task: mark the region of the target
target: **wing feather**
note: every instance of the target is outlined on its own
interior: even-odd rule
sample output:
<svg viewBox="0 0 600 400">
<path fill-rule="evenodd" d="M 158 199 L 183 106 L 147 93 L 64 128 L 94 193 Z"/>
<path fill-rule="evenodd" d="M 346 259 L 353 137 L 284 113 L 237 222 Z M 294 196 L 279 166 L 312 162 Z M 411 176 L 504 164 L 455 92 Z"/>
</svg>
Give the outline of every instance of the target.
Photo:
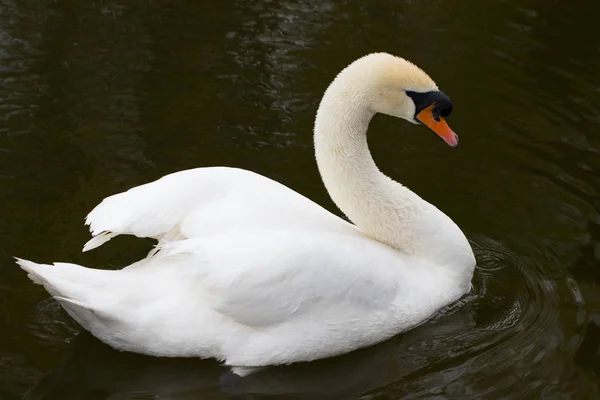
<svg viewBox="0 0 600 400">
<path fill-rule="evenodd" d="M 200 278 L 203 295 L 210 300 L 213 309 L 241 324 L 259 329 L 287 322 L 297 318 L 322 318 L 331 322 L 348 320 L 382 310 L 387 310 L 398 292 L 398 263 L 402 261 L 398 253 L 384 245 L 361 236 L 330 232 L 297 232 L 264 230 L 256 232 L 250 237 L 244 234 L 234 235 L 218 235 L 213 237 L 190 240 L 170 245 L 166 250 L 166 257 L 189 253 L 192 257 L 186 261 Z M 203 262 L 194 263 L 194 256 Z"/>
<path fill-rule="evenodd" d="M 250 171 L 235 168 L 211 167 L 187 170 L 167 175 L 155 181 L 106 198 L 85 218 L 93 237 L 84 247 L 84 251 L 98 247 L 118 235 L 131 235 L 158 239 L 160 248 L 166 242 L 246 229 L 275 228 L 301 229 L 311 226 L 323 230 L 331 229 L 353 231 L 355 227 L 337 217 L 310 200 L 279 183 Z"/>
</svg>

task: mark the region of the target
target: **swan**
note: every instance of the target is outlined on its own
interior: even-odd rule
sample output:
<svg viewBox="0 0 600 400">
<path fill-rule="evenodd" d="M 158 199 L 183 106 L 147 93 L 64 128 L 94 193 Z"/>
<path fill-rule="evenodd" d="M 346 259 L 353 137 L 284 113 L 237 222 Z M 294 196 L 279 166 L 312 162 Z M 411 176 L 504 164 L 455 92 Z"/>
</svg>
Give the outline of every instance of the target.
<svg viewBox="0 0 600 400">
<path fill-rule="evenodd" d="M 92 237 L 82 251 L 92 250 L 118 235 L 154 238 L 158 243 L 146 257 L 120 270 L 100 270 L 69 263 L 40 264 L 17 258 L 17 262 L 34 283 L 41 284 L 84 329 L 115 349 L 155 356 L 213 358 L 235 368 L 252 368 L 309 361 L 339 355 L 386 340 L 427 320 L 438 310 L 469 292 L 475 264 L 474 254 L 464 234 L 448 216 L 404 186 L 380 172 L 368 151 L 366 132 L 371 118 L 378 112 L 426 126 L 454 148 L 459 139 L 443 119 L 452 112 L 452 102 L 423 70 L 403 58 L 385 53 L 372 53 L 354 61 L 337 75 L 324 94 L 317 112 L 314 127 L 315 156 L 322 180 L 331 198 L 351 222 L 344 220 L 282 184 L 247 170 L 225 167 L 207 167 L 180 171 L 104 199 L 86 218 Z"/>
</svg>

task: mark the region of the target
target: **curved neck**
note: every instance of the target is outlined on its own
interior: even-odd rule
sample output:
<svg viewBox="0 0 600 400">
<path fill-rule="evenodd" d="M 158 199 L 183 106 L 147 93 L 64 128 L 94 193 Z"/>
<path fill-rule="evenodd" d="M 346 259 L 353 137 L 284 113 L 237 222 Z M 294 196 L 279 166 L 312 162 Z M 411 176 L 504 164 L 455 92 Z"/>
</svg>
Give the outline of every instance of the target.
<svg viewBox="0 0 600 400">
<path fill-rule="evenodd" d="M 424 258 L 436 263 L 456 262 L 456 256 L 472 257 L 472 253 L 464 235 L 446 215 L 407 188 L 383 174 L 377 167 L 368 148 L 366 133 L 374 112 L 357 97 L 348 97 L 345 93 L 337 92 L 330 87 L 321 102 L 316 118 L 314 136 L 316 161 L 325 186 L 331 198 L 343 213 L 369 237 L 384 243 L 408 255 Z"/>
</svg>

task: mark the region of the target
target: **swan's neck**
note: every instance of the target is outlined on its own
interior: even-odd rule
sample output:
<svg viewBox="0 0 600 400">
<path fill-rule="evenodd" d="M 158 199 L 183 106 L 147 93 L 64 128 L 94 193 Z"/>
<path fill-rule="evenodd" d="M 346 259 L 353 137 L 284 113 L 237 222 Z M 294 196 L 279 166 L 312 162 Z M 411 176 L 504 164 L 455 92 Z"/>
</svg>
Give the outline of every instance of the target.
<svg viewBox="0 0 600 400">
<path fill-rule="evenodd" d="M 436 263 L 462 262 L 467 259 L 472 262 L 472 253 L 469 245 L 461 231 L 447 216 L 407 188 L 383 174 L 377 167 L 368 148 L 366 133 L 374 112 L 357 97 L 350 97 L 343 93 L 337 93 L 331 86 L 324 96 L 318 111 L 315 123 L 315 149 L 318 168 L 329 194 L 341 211 L 369 237 L 384 243 L 406 254 L 429 260 Z M 460 262 L 457 258 L 464 258 Z"/>
</svg>

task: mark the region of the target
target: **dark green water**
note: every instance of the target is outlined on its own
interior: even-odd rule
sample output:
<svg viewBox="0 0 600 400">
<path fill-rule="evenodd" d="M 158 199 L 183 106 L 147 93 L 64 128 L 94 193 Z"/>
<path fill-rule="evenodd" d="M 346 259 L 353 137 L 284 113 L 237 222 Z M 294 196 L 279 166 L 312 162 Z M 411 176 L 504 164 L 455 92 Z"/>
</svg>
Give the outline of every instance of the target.
<svg viewBox="0 0 600 400">
<path fill-rule="evenodd" d="M 595 1 L 521 0 L 289 1 L 134 1 L 0 0 L 0 399 L 281 399 L 413 399 L 512 398 L 589 399 L 600 397 L 600 58 L 600 3 Z M 151 243 L 123 237 L 91 253 L 79 253 L 89 236 L 82 219 L 104 197 L 177 170 L 199 166 L 226 165 L 248 168 L 280 181 L 332 210 L 333 206 L 320 182 L 313 158 L 311 128 L 319 98 L 333 76 L 353 59 L 373 51 L 385 51 L 406 57 L 424 68 L 453 99 L 455 107 L 449 123 L 461 137 L 461 146 L 453 151 L 423 128 L 379 115 L 371 125 L 370 146 L 381 169 L 448 213 L 471 239 L 478 261 L 473 294 L 421 326 L 388 342 L 338 358 L 292 367 L 270 369 L 245 379 L 236 378 L 212 361 L 163 360 L 116 352 L 80 331 L 40 286 L 33 285 L 11 260 L 14 255 L 43 262 L 68 261 L 99 268 L 119 268 L 145 255 Z"/>
</svg>

